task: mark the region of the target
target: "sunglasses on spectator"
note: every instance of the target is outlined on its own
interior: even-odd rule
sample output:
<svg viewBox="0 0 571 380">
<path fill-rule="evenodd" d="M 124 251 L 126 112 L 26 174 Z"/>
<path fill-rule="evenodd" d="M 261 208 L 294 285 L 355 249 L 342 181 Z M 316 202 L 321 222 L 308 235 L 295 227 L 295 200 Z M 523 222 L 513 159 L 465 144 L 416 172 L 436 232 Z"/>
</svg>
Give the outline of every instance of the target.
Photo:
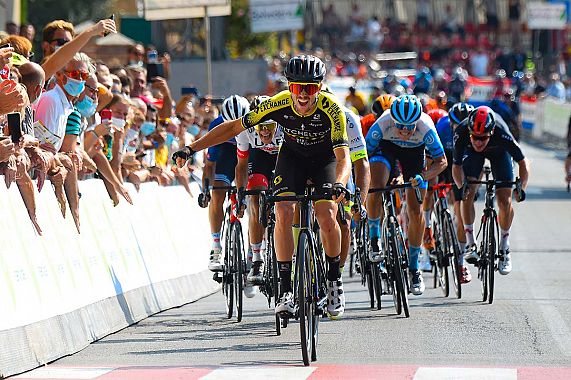
<svg viewBox="0 0 571 380">
<path fill-rule="evenodd" d="M 79 70 L 74 70 L 72 71 L 65 71 L 67 76 L 73 79 L 78 80 L 82 80 L 84 81 L 88 79 L 89 75 L 89 73 L 87 72 L 83 72 Z"/>
<path fill-rule="evenodd" d="M 485 141 L 489 140 L 491 136 L 489 135 L 480 135 L 470 134 L 470 138 L 476 141 Z"/>
<path fill-rule="evenodd" d="M 89 91 L 93 97 L 97 96 L 98 94 L 98 89 L 86 84 L 86 86 L 85 84 L 87 90 L 89 90 Z"/>
<path fill-rule="evenodd" d="M 255 126 L 256 131 L 259 131 L 257 132 L 264 130 L 272 131 L 276 129 L 277 125 L 277 123 L 273 121 L 271 122 L 263 122 L 256 125 Z"/>
<path fill-rule="evenodd" d="M 396 128 L 400 130 L 411 131 L 413 131 L 415 128 L 415 124 L 403 124 L 395 123 Z"/>
<path fill-rule="evenodd" d="M 306 83 L 290 82 L 289 84 L 289 88 L 290 92 L 296 95 L 300 95 L 303 91 L 305 91 L 307 95 L 313 95 L 320 91 L 320 84 L 318 83 Z"/>
<path fill-rule="evenodd" d="M 58 46 L 62 46 L 69 42 L 71 40 L 61 38 L 59 39 L 54 39 L 49 42 L 51 43 L 56 42 L 57 47 Z"/>
</svg>

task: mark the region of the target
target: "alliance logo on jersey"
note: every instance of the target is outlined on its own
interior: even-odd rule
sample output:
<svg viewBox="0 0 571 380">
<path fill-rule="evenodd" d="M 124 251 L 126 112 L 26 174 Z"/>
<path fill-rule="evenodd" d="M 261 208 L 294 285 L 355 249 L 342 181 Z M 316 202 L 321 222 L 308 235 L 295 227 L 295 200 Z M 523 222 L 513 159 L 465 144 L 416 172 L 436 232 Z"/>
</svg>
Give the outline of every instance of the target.
<svg viewBox="0 0 571 380">
<path fill-rule="evenodd" d="M 319 120 L 321 119 L 321 115 L 317 113 L 316 113 L 314 114 L 313 115 L 313 120 Z"/>
</svg>

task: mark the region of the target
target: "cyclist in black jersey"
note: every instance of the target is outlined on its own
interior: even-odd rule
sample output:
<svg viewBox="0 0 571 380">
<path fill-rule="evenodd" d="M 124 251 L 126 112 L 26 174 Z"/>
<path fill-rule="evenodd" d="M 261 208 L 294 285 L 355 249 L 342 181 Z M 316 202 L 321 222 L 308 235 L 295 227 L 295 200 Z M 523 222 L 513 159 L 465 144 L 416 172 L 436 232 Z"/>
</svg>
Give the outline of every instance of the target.
<svg viewBox="0 0 571 380">
<path fill-rule="evenodd" d="M 274 183 L 274 195 L 302 194 L 309 180 L 319 189 L 325 184 L 333 184 L 333 190 L 339 194 L 344 193 L 351 169 L 351 165 L 346 128 L 346 119 L 341 104 L 334 96 L 320 91 L 326 68 L 321 59 L 308 55 L 300 55 L 290 59 L 284 72 L 290 88 L 265 101 L 238 120 L 223 123 L 200 139 L 173 154 L 173 158 L 178 166 L 183 166 L 188 158 L 196 151 L 224 141 L 257 124 L 271 119 L 282 126 L 285 138 L 277 158 Z M 315 204 L 315 213 L 318 220 L 328 264 L 327 276 L 328 296 L 327 312 L 332 319 L 339 318 L 344 312 L 345 300 L 339 267 L 341 247 L 341 232 L 336 220 L 337 206 L 334 202 L 322 201 Z M 280 274 L 280 301 L 276 307 L 276 313 L 290 313 L 294 312 L 291 272 L 294 244 L 292 230 L 294 202 L 278 202 L 276 206 L 276 223 L 275 242 Z M 342 195 L 336 198 L 337 203 L 343 200 Z"/>
<path fill-rule="evenodd" d="M 505 122 L 487 106 L 480 106 L 472 111 L 466 120 L 460 123 L 454 132 L 454 147 L 452 172 L 455 183 L 460 189 L 463 185 L 465 178 L 472 180 L 477 180 L 481 174 L 485 159 L 490 161 L 493 176 L 495 181 L 513 181 L 513 168 L 512 159 L 518 163 L 518 173 L 522 183 L 522 190 L 520 194 L 516 193 L 516 199 L 519 203 L 524 200 L 529 174 L 529 163 Z M 499 210 L 500 244 L 499 251 L 502 256 L 497 267 L 501 275 L 508 275 L 512 269 L 511 258 L 509 248 L 509 235 L 514 213 L 511 200 L 512 192 L 512 186 L 499 184 L 496 188 L 496 197 Z M 477 252 L 477 242 L 475 241 L 473 224 L 475 219 L 474 198 L 477 185 L 470 185 L 467 194 L 462 202 L 462 215 L 467 239 L 466 260 L 470 263 L 476 263 L 479 258 Z"/>
</svg>

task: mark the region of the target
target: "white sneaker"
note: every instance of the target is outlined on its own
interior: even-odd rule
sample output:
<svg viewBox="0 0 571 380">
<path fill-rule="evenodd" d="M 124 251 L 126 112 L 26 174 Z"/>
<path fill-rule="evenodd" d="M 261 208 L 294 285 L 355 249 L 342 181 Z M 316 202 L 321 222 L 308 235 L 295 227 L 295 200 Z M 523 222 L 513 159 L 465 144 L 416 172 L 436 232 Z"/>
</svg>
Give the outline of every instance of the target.
<svg viewBox="0 0 571 380">
<path fill-rule="evenodd" d="M 411 279 L 411 291 L 413 295 L 422 295 L 425 289 L 425 286 L 421 272 L 418 269 L 417 271 L 411 270 L 409 272 Z"/>
<path fill-rule="evenodd" d="M 339 280 L 333 281 L 327 280 L 327 296 L 328 300 L 327 307 L 327 311 L 329 318 L 333 320 L 341 318 L 344 312 L 345 304 L 345 297 L 343 289 L 343 284 L 341 279 L 337 279 Z"/>
<path fill-rule="evenodd" d="M 286 292 L 281 296 L 279 301 L 275 308 L 275 313 L 278 314 L 285 314 L 289 316 L 293 316 L 295 309 L 293 293 L 291 292 Z"/>
<path fill-rule="evenodd" d="M 470 264 L 477 264 L 480 259 L 479 255 L 478 255 L 476 243 L 471 245 L 467 246 L 466 249 L 464 256 L 465 261 L 469 263 Z"/>
<path fill-rule="evenodd" d="M 209 261 L 208 269 L 212 271 L 222 271 L 223 269 L 223 264 L 221 263 L 222 249 L 220 248 L 214 248 L 210 253 L 210 263 Z"/>
<path fill-rule="evenodd" d="M 244 295 L 248 298 L 253 298 L 257 293 L 257 289 L 258 287 L 254 285 L 252 285 L 248 282 L 246 282 L 246 284 L 244 287 L 243 292 L 244 290 Z"/>
<path fill-rule="evenodd" d="M 370 242 L 369 260 L 373 263 L 377 263 L 381 262 L 382 258 L 382 256 L 379 247 L 379 239 L 377 238 L 372 238 Z"/>
<path fill-rule="evenodd" d="M 501 275 L 505 275 L 509 274 L 512 270 L 511 256 L 510 253 L 509 249 L 505 251 L 500 251 L 500 256 L 501 256 L 498 263 L 498 270 Z"/>
</svg>

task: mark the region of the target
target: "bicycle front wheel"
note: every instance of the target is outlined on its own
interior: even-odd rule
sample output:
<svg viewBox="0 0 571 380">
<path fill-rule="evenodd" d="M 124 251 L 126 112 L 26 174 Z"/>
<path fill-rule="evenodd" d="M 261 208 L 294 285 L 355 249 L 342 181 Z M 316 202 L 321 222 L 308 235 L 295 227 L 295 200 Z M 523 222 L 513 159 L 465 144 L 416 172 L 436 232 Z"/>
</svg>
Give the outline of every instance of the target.
<svg viewBox="0 0 571 380">
<path fill-rule="evenodd" d="M 497 248 L 497 243 L 496 239 L 498 226 L 495 212 L 494 211 L 487 221 L 488 223 L 488 245 L 487 243 L 488 259 L 488 303 L 491 304 L 493 303 L 494 295 L 494 280 L 496 265 L 496 260 L 498 256 Z"/>
<path fill-rule="evenodd" d="M 314 327 L 313 326 L 313 317 L 314 313 L 312 295 L 312 283 L 311 266 L 308 258 L 310 254 L 310 243 L 306 232 L 302 231 L 299 236 L 297 253 L 296 257 L 297 273 L 297 295 L 301 346 L 303 362 L 305 366 L 309 366 L 312 353 Z"/>
<path fill-rule="evenodd" d="M 407 249 L 402 235 L 398 229 L 393 225 L 392 232 L 395 239 L 391 241 L 393 256 L 394 254 L 394 260 L 397 265 L 395 272 L 396 272 L 396 287 L 397 293 L 402 305 L 402 309 L 404 312 L 406 318 L 410 318 L 408 298 L 408 277 L 405 271 L 408 266 L 407 259 L 408 255 L 406 249 Z"/>
<path fill-rule="evenodd" d="M 223 273 L 222 280 L 222 286 L 223 292 L 225 296 L 226 306 L 226 315 L 227 319 L 231 319 L 233 315 L 234 303 L 234 287 L 235 285 L 233 272 L 234 268 L 234 255 L 233 250 L 231 245 L 231 241 L 230 237 L 232 233 L 232 225 L 228 226 L 226 243 L 224 248 L 225 252 Z"/>
<path fill-rule="evenodd" d="M 443 230 L 447 247 L 446 251 L 449 258 L 450 272 L 455 293 L 458 299 L 460 299 L 462 295 L 461 286 L 461 270 L 459 262 L 461 253 L 455 227 L 453 223 L 451 214 L 447 211 L 443 219 L 444 223 Z"/>
<path fill-rule="evenodd" d="M 234 258 L 234 275 L 236 306 L 236 311 L 237 321 L 241 323 L 243 310 L 243 296 L 244 274 L 245 267 L 244 256 L 244 250 L 241 226 L 240 222 L 234 222 L 232 230 L 232 243 Z"/>
<path fill-rule="evenodd" d="M 267 248 L 266 250 L 268 261 L 266 265 L 266 269 L 269 273 L 270 277 L 270 281 L 267 282 L 271 285 L 274 301 L 274 307 L 278 305 L 279 299 L 279 276 L 278 267 L 275 249 L 274 244 L 274 237 L 273 228 L 268 227 L 267 242 Z M 275 314 L 276 335 L 281 335 L 281 320 L 278 314 Z"/>
</svg>

